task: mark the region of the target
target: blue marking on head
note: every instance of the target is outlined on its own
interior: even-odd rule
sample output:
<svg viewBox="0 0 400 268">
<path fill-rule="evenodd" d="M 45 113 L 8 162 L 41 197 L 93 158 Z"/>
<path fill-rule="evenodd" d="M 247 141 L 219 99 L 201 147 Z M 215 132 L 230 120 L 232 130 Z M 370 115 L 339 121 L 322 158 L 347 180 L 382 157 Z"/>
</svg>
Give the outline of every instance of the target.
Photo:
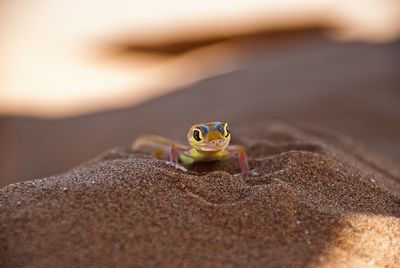
<svg viewBox="0 0 400 268">
<path fill-rule="evenodd" d="M 208 126 L 201 124 L 203 125 L 198 126 L 202 129 L 204 135 L 206 135 L 209 131 L 209 130 Z"/>
<path fill-rule="evenodd" d="M 223 134 L 223 127 L 221 123 L 220 122 L 216 122 L 218 123 L 215 123 L 214 128 L 219 131 L 219 132 Z"/>
</svg>

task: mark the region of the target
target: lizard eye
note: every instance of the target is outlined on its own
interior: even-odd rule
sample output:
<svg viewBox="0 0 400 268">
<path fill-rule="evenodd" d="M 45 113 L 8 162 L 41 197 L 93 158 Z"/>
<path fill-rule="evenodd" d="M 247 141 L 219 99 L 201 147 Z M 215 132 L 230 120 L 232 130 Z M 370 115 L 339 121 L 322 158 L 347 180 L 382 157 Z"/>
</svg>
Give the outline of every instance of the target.
<svg viewBox="0 0 400 268">
<path fill-rule="evenodd" d="M 193 136 L 196 141 L 201 141 L 200 132 L 200 131 L 195 129 L 193 132 Z"/>
<path fill-rule="evenodd" d="M 230 134 L 230 130 L 227 124 L 225 126 L 225 137 L 228 137 Z"/>
</svg>

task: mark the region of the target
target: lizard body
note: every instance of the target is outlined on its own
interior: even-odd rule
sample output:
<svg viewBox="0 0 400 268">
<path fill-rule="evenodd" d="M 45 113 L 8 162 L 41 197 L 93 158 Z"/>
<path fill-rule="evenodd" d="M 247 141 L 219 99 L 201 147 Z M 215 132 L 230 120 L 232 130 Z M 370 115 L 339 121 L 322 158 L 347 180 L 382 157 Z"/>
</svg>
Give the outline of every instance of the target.
<svg viewBox="0 0 400 268">
<path fill-rule="evenodd" d="M 158 158 L 165 159 L 173 163 L 175 167 L 185 171 L 187 169 L 179 164 L 188 165 L 198 162 L 215 161 L 235 155 L 239 155 L 239 163 L 242 175 L 246 176 L 250 174 L 247 155 L 244 148 L 241 146 L 229 145 L 231 138 L 231 134 L 227 123 L 223 122 L 210 122 L 193 125 L 189 130 L 187 134 L 188 142 L 190 146 L 183 145 L 163 137 L 152 135 L 145 135 L 135 140 L 132 146 L 132 150 L 141 150 L 145 149 L 149 150 Z"/>
</svg>

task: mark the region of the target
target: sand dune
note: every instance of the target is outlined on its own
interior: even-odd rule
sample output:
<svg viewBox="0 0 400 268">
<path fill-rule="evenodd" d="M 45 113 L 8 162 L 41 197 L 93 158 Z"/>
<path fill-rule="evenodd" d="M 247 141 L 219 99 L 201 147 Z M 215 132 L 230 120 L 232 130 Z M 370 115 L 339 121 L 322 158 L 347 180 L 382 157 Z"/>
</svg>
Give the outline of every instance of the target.
<svg viewBox="0 0 400 268">
<path fill-rule="evenodd" d="M 400 236 L 400 186 L 399 171 L 392 167 L 383 166 L 381 161 L 365 149 L 345 138 L 311 128 L 261 124 L 239 130 L 236 142 L 247 146 L 250 156 L 250 163 L 261 175 L 257 177 L 239 178 L 233 176 L 238 170 L 236 159 L 192 166 L 188 173 L 183 173 L 150 156 L 124 149 L 114 149 L 83 165 L 58 176 L 9 185 L 0 191 L 0 263 L 2 267 L 62 267 L 110 266 L 127 267 L 213 266 L 222 267 L 302 267 L 306 265 L 318 267 L 351 267 L 398 267 L 400 261 L 398 257 Z"/>
</svg>

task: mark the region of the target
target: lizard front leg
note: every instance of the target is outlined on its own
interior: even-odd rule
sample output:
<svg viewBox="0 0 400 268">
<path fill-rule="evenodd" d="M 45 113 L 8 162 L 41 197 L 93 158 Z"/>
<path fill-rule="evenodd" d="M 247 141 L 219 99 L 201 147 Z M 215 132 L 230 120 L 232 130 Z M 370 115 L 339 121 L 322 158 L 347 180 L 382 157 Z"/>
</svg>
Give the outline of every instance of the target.
<svg viewBox="0 0 400 268">
<path fill-rule="evenodd" d="M 175 168 L 180 169 L 184 171 L 187 171 L 187 169 L 181 165 L 179 163 L 179 153 L 184 154 L 190 151 L 191 148 L 187 146 L 185 146 L 178 144 L 172 144 L 169 149 L 168 154 L 168 156 L 169 162 L 173 164 Z"/>
<path fill-rule="evenodd" d="M 244 148 L 245 147 L 234 145 L 230 145 L 232 146 L 228 146 L 226 150 L 231 155 L 238 155 L 239 157 L 239 165 L 241 170 L 241 174 L 244 176 L 248 176 L 250 173 L 249 167 L 247 154 Z"/>
</svg>

